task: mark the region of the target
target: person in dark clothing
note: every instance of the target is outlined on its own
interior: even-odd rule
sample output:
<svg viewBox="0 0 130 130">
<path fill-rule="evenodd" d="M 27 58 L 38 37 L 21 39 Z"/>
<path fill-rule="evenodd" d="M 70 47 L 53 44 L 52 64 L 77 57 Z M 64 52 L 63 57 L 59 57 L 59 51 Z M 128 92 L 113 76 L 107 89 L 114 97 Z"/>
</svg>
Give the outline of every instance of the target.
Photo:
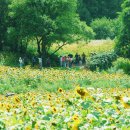
<svg viewBox="0 0 130 130">
<path fill-rule="evenodd" d="M 32 59 L 32 66 L 33 68 L 36 64 L 36 57 L 33 56 Z"/>
<path fill-rule="evenodd" d="M 67 55 L 71 58 L 73 58 L 73 55 L 71 54 Z"/>
<path fill-rule="evenodd" d="M 85 65 L 86 63 L 86 56 L 84 52 L 83 51 L 82 58 L 82 64 Z"/>
<path fill-rule="evenodd" d="M 28 65 L 28 57 L 26 56 L 25 55 L 23 59 L 24 65 L 24 66 Z"/>
<path fill-rule="evenodd" d="M 80 55 L 79 54 L 78 61 L 79 66 L 82 66 L 82 59 Z"/>
<path fill-rule="evenodd" d="M 49 57 L 48 57 L 46 61 L 46 65 L 47 67 L 51 67 L 51 61 Z"/>
<path fill-rule="evenodd" d="M 79 63 L 79 57 L 78 53 L 76 53 L 75 57 L 75 61 L 76 67 Z"/>
</svg>

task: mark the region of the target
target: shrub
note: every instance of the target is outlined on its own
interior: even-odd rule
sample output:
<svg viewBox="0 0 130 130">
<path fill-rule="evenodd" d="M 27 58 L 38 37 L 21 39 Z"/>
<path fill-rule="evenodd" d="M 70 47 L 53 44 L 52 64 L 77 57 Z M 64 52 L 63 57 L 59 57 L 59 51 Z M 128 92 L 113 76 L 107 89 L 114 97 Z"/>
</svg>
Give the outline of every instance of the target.
<svg viewBox="0 0 130 130">
<path fill-rule="evenodd" d="M 113 64 L 114 68 L 116 68 L 116 70 L 117 70 L 121 69 L 125 72 L 123 73 L 130 74 L 130 60 L 126 58 L 118 58 Z"/>
<path fill-rule="evenodd" d="M 117 30 L 119 30 L 120 26 L 121 25 L 119 20 L 117 19 L 115 19 L 111 20 L 113 19 L 108 19 L 105 17 L 104 17 L 100 19 L 99 18 L 94 20 L 93 22 L 92 20 L 91 26 L 94 31 L 96 34 L 95 38 L 98 39 L 108 39 L 106 38 L 114 39 L 116 36 L 118 32 Z"/>
<path fill-rule="evenodd" d="M 9 52 L 0 52 L 0 65 L 13 66 L 17 66 L 19 64 L 18 57 L 19 57 L 18 54 L 13 53 Z"/>
<path fill-rule="evenodd" d="M 109 52 L 111 53 L 104 53 L 96 54 L 92 54 L 90 59 L 89 66 L 90 70 L 92 70 L 92 71 L 97 69 L 102 70 L 106 69 L 112 66 L 112 62 L 115 60 L 116 60 L 117 55 L 113 52 Z"/>
</svg>

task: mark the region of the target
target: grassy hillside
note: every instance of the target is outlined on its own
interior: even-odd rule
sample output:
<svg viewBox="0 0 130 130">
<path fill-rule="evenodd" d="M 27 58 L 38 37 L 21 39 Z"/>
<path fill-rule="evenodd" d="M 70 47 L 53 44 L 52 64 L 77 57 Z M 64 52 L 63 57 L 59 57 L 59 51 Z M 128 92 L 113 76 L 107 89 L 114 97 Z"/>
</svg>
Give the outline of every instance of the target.
<svg viewBox="0 0 130 130">
<path fill-rule="evenodd" d="M 95 41 L 91 41 L 90 43 L 81 42 L 77 43 L 72 43 L 74 44 L 64 46 L 64 47 L 56 53 L 59 55 L 65 55 L 71 53 L 75 55 L 76 52 L 80 54 L 82 54 L 84 52 L 87 56 L 88 58 L 90 55 L 90 53 L 95 53 L 106 52 L 113 51 L 115 43 L 113 42 L 115 41 L 109 40 L 93 40 Z M 52 53 L 54 51 L 57 46 L 56 43 L 51 49 Z"/>
</svg>

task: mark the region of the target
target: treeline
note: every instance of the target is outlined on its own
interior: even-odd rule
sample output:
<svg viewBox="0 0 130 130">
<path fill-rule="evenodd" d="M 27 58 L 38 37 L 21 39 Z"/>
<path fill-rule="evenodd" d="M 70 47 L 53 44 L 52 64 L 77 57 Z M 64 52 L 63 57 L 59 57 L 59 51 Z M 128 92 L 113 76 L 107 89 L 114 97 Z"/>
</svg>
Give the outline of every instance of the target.
<svg viewBox="0 0 130 130">
<path fill-rule="evenodd" d="M 87 21 L 85 22 L 88 23 L 93 22 L 91 21 L 97 18 L 101 18 L 104 17 L 108 18 L 113 19 L 117 18 L 118 14 L 119 11 L 120 13 L 121 9 L 121 5 L 123 1 L 124 0 L 78 0 L 78 12 L 80 16 L 81 20 Z"/>
<path fill-rule="evenodd" d="M 77 15 L 77 0 L 54 0 L 56 1 L 48 0 L 24 0 L 20 1 L 12 0 L 0 0 L 0 18 L 1 16 L 0 23 L 0 50 L 7 50 L 9 49 L 11 51 L 25 53 L 28 45 L 31 41 L 35 41 L 36 43 L 37 49 L 37 53 L 42 56 L 45 57 L 53 43 L 55 43 L 59 44 L 59 47 L 54 53 L 62 47 L 68 43 L 72 43 L 73 42 L 81 39 L 88 40 L 93 38 L 94 37 L 94 33 L 92 29 L 88 26 L 87 26 L 85 22 L 80 21 L 79 15 Z"/>
<path fill-rule="evenodd" d="M 14 0 L 0 0 L 0 50 L 7 50 L 16 52 L 25 53 L 27 50 L 28 45 L 31 41 L 35 41 L 35 45 L 37 48 L 37 53 L 45 58 L 51 46 L 55 43 L 59 45 L 57 49 L 52 54 L 57 51 L 65 45 L 79 40 L 89 40 L 94 38 L 99 39 L 103 39 L 110 38 L 112 39 L 117 38 L 117 45 L 115 51 L 119 54 L 130 58 L 130 0 L 124 0 L 121 7 L 122 0 L 77 0 L 54 0 L 56 1 L 48 0 L 22 0 L 18 1 Z"/>
</svg>

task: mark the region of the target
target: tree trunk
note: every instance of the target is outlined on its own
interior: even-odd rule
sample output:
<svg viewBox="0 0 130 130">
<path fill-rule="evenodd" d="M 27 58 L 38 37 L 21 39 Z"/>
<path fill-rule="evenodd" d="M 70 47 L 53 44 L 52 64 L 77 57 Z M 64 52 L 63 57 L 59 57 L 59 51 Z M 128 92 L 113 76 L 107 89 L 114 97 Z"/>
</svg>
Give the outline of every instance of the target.
<svg viewBox="0 0 130 130">
<path fill-rule="evenodd" d="M 40 44 L 41 40 L 37 40 L 39 39 L 36 37 L 37 43 L 37 51 L 39 55 L 40 57 L 41 55 L 41 49 Z"/>
<path fill-rule="evenodd" d="M 46 49 L 47 44 L 46 39 L 43 39 L 42 37 L 42 54 L 43 66 L 46 66 L 47 53 L 47 47 Z"/>
</svg>

